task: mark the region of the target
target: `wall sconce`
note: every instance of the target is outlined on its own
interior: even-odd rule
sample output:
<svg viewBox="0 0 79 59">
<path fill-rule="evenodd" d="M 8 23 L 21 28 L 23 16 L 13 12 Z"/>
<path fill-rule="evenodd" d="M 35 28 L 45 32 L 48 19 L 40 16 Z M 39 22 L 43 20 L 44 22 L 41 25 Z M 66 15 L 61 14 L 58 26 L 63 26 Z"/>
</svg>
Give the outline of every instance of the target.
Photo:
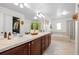
<svg viewBox="0 0 79 59">
<path fill-rule="evenodd" d="M 24 21 L 21 21 L 22 26 L 24 23 Z"/>
<path fill-rule="evenodd" d="M 77 13 L 73 15 L 72 18 L 72 19 L 74 22 L 77 21 L 78 17 L 78 13 Z"/>
</svg>

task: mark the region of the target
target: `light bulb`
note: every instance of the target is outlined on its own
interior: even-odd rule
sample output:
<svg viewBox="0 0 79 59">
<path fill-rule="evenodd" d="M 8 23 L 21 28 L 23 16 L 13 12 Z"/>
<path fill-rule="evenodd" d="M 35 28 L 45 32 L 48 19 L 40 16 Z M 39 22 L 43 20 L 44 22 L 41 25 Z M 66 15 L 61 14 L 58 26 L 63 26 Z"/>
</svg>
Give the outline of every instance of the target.
<svg viewBox="0 0 79 59">
<path fill-rule="evenodd" d="M 20 4 L 20 8 L 23 8 L 23 4 Z"/>
<path fill-rule="evenodd" d="M 64 12 L 61 14 L 66 15 L 69 13 L 67 11 L 62 11 Z"/>
<path fill-rule="evenodd" d="M 24 7 L 25 6 L 29 8 L 29 5 L 26 3 L 24 3 Z"/>
<path fill-rule="evenodd" d="M 34 18 L 35 19 L 37 19 L 36 15 Z"/>
</svg>

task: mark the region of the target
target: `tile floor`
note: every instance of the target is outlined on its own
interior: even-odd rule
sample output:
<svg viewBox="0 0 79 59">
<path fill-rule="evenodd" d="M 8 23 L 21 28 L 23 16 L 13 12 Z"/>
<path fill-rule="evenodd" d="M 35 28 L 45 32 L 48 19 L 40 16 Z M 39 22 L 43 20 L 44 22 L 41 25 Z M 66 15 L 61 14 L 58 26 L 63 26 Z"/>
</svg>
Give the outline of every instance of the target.
<svg viewBox="0 0 79 59">
<path fill-rule="evenodd" d="M 74 55 L 75 53 L 74 54 L 75 48 L 74 50 L 75 46 L 74 40 L 70 40 L 67 36 L 63 35 L 52 35 L 52 38 L 51 43 L 47 50 L 45 51 L 43 55 Z"/>
</svg>

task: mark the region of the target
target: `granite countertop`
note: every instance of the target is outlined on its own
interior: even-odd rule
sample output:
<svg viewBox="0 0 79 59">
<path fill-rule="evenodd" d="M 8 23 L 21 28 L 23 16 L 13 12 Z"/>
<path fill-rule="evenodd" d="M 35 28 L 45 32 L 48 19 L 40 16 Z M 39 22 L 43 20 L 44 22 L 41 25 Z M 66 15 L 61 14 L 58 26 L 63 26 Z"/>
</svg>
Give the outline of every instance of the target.
<svg viewBox="0 0 79 59">
<path fill-rule="evenodd" d="M 20 45 L 31 41 L 35 39 L 45 35 L 51 33 L 49 32 L 41 32 L 37 35 L 30 35 L 32 34 L 25 35 L 21 37 L 16 36 L 12 36 L 12 39 L 11 40 L 5 39 L 0 39 L 0 52 L 2 52 L 15 47 Z"/>
</svg>

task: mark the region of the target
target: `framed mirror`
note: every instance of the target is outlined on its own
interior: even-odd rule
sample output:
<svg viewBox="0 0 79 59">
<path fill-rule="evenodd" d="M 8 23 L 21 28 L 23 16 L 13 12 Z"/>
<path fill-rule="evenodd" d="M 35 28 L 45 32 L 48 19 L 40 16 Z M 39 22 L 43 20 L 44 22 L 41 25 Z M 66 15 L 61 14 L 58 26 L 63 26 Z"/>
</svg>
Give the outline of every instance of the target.
<svg viewBox="0 0 79 59">
<path fill-rule="evenodd" d="M 16 17 L 13 17 L 13 22 L 12 27 L 13 29 L 12 28 L 13 33 L 20 33 L 20 18 Z"/>
</svg>

